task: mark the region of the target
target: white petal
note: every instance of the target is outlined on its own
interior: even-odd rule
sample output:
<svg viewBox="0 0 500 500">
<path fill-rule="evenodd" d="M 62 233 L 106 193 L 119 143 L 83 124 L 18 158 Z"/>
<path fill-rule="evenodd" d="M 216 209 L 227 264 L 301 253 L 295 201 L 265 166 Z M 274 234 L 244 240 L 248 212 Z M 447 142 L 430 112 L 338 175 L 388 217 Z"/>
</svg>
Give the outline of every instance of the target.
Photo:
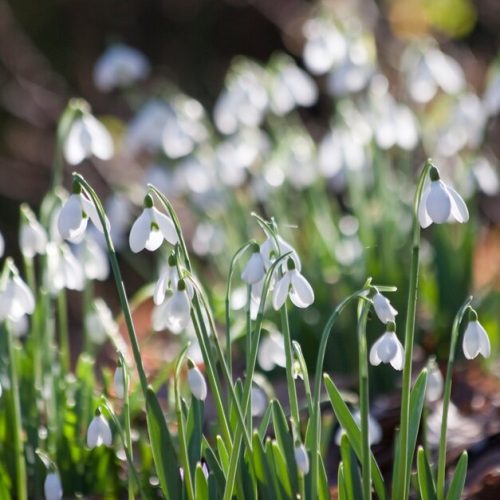
<svg viewBox="0 0 500 500">
<path fill-rule="evenodd" d="M 381 293 L 377 292 L 373 298 L 373 302 L 375 311 L 380 321 L 385 324 L 389 322 L 395 322 L 396 315 L 398 314 L 397 310 L 391 305 L 389 300 L 384 296 Z"/>
<path fill-rule="evenodd" d="M 45 500 L 60 500 L 63 495 L 63 491 L 60 478 L 58 472 L 52 472 L 47 474 L 44 483 L 44 490 Z"/>
<path fill-rule="evenodd" d="M 173 245 L 174 245 L 178 242 L 178 238 L 174 223 L 171 218 L 162 213 L 153 207 L 152 211 L 154 219 L 158 225 L 161 232 L 166 241 Z"/>
<path fill-rule="evenodd" d="M 166 319 L 168 328 L 172 330 L 175 333 L 179 333 L 187 327 L 190 321 L 190 312 L 191 304 L 187 292 L 177 290 L 166 304 L 165 311 Z"/>
<path fill-rule="evenodd" d="M 114 152 L 112 137 L 106 128 L 96 118 L 91 115 L 85 115 L 83 119 L 86 128 L 91 138 L 91 152 L 98 158 L 102 160 L 108 160 L 113 156 Z"/>
<path fill-rule="evenodd" d="M 15 290 L 14 292 L 16 301 L 18 301 L 22 308 L 24 312 L 23 314 L 33 314 L 35 307 L 35 300 L 33 294 L 31 290 L 26 284 L 18 275 L 13 278 L 13 282 L 15 286 Z"/>
<path fill-rule="evenodd" d="M 113 380 L 114 384 L 115 393 L 118 398 L 123 399 L 125 395 L 125 384 L 123 367 L 119 366 L 118 366 L 115 371 Z"/>
<path fill-rule="evenodd" d="M 254 284 L 260 281 L 264 277 L 265 273 L 264 261 L 260 252 L 254 252 L 251 256 L 246 265 L 241 275 L 242 280 L 249 284 Z"/>
<path fill-rule="evenodd" d="M 144 209 L 141 214 L 137 219 L 132 226 L 129 237 L 129 242 L 131 250 L 135 253 L 137 253 L 144 249 L 147 241 L 150 235 L 151 229 L 151 218 L 150 213 L 148 209 Z"/>
<path fill-rule="evenodd" d="M 170 279 L 170 271 L 168 270 L 161 275 L 155 286 L 153 294 L 153 300 L 155 305 L 159 305 L 163 303 Z"/>
<path fill-rule="evenodd" d="M 403 369 L 404 361 L 404 349 L 401 343 L 397 338 L 395 334 L 394 334 L 396 345 L 397 350 L 395 355 L 390 362 L 392 366 L 395 370 L 401 371 Z"/>
<path fill-rule="evenodd" d="M 441 179 L 436 181 L 432 181 L 430 191 L 426 201 L 426 206 L 427 212 L 432 221 L 438 224 L 444 223 L 449 219 L 451 211 L 451 202 L 450 195 Z"/>
<path fill-rule="evenodd" d="M 301 308 L 305 308 L 311 305 L 314 301 L 314 292 L 311 286 L 307 280 L 295 269 L 290 271 L 291 275 L 291 282 L 290 299 L 297 307 Z"/>
<path fill-rule="evenodd" d="M 300 444 L 299 446 L 295 447 L 294 451 L 294 455 L 298 470 L 305 475 L 309 473 L 310 464 L 309 461 L 309 457 L 306 449 L 304 445 Z"/>
<path fill-rule="evenodd" d="M 0 259 L 3 255 L 5 250 L 5 242 L 2 234 L 0 232 Z"/>
<path fill-rule="evenodd" d="M 370 350 L 369 358 L 370 364 L 374 365 L 372 366 L 377 366 L 381 363 L 381 359 L 378 355 L 378 347 L 382 340 L 381 336 L 372 346 Z"/>
<path fill-rule="evenodd" d="M 397 351 L 397 339 L 394 332 L 387 332 L 382 336 L 378 345 L 377 352 L 379 357 L 383 363 L 387 363 L 391 362 L 396 355 Z"/>
<path fill-rule="evenodd" d="M 82 119 L 77 119 L 72 124 L 64 145 L 64 155 L 67 162 L 72 165 L 76 165 L 78 164 L 91 155 L 91 141 L 90 136 L 83 123 Z"/>
<path fill-rule="evenodd" d="M 290 273 L 287 272 L 277 283 L 273 291 L 273 296 L 272 300 L 274 310 L 279 310 L 285 302 L 288 295 L 290 283 Z"/>
<path fill-rule="evenodd" d="M 418 214 L 420 226 L 425 229 L 432 224 L 432 219 L 428 216 L 426 205 L 428 196 L 430 192 L 430 182 L 424 190 L 421 197 L 419 207 Z"/>
<path fill-rule="evenodd" d="M 207 396 L 207 387 L 205 379 L 200 371 L 197 367 L 195 367 L 188 370 L 188 381 L 190 389 L 194 397 L 200 400 L 204 401 Z"/>
<path fill-rule="evenodd" d="M 467 206 L 462 198 L 452 187 L 448 185 L 447 189 L 451 197 L 452 207 L 451 214 L 457 222 L 462 223 L 466 223 L 469 219 L 469 214 Z"/>
<path fill-rule="evenodd" d="M 152 326 L 154 331 L 161 331 L 167 329 L 166 312 L 165 312 L 168 302 L 163 302 L 161 305 L 154 307 L 152 314 Z"/>
<path fill-rule="evenodd" d="M 145 244 L 145 248 L 150 251 L 154 251 L 158 249 L 160 247 L 164 240 L 162 233 L 157 229 L 155 228 L 151 228 L 151 230 L 149 234 Z"/>
<path fill-rule="evenodd" d="M 98 230 L 103 234 L 104 230 L 100 218 L 93 202 L 87 199 L 84 195 L 80 195 L 81 197 L 81 205 L 83 210 L 88 216 Z M 109 232 L 109 222 L 106 217 L 106 227 Z"/>
<path fill-rule="evenodd" d="M 490 353 L 490 342 L 486 331 L 478 321 L 470 321 L 468 324 L 464 334 L 463 343 L 463 348 L 464 354 L 467 359 L 473 359 L 480 353 L 485 357 L 489 357 Z"/>
<path fill-rule="evenodd" d="M 58 229 L 62 238 L 73 242 L 78 242 L 82 238 L 86 228 L 88 220 L 86 217 L 83 217 L 81 201 L 80 195 L 72 193 L 60 211 L 58 221 Z"/>
<path fill-rule="evenodd" d="M 19 243 L 22 254 L 29 258 L 33 258 L 37 253 L 41 254 L 45 253 L 45 249 L 47 242 L 47 236 L 43 227 L 36 221 L 30 221 L 30 222 L 22 224 L 20 232 L 20 239 Z"/>
</svg>

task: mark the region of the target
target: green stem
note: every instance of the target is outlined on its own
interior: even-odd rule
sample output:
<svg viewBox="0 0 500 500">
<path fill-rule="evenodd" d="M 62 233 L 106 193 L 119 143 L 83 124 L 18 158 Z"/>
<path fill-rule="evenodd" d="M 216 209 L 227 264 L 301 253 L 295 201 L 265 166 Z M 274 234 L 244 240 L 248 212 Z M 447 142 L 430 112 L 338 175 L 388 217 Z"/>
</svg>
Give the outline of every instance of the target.
<svg viewBox="0 0 500 500">
<path fill-rule="evenodd" d="M 9 362 L 9 371 L 11 387 L 11 399 L 12 403 L 11 410 L 12 428 L 14 429 L 13 442 L 15 457 L 14 456 L 16 475 L 16 484 L 17 498 L 20 500 L 27 500 L 27 482 L 25 461 L 24 454 L 23 436 L 22 421 L 19 392 L 19 385 L 17 373 L 16 353 L 14 352 L 12 334 L 6 323 L 4 321 L 4 328 L 7 334 L 7 346 Z"/>
<path fill-rule="evenodd" d="M 119 353 L 122 369 L 124 388 L 124 402 L 123 407 L 124 423 L 124 427 L 126 447 L 129 450 L 130 460 L 133 464 L 133 452 L 131 434 L 130 400 L 129 391 L 130 379 L 125 360 L 122 353 Z M 129 500 L 134 500 L 134 491 L 132 479 L 132 475 L 128 474 L 128 496 Z"/>
<path fill-rule="evenodd" d="M 402 381 L 402 396 L 400 426 L 400 453 L 401 463 L 400 470 L 402 475 L 400 480 L 397 481 L 398 489 L 396 492 L 396 498 L 407 498 L 408 496 L 410 479 L 411 459 L 408 455 L 408 444 L 411 382 L 412 370 L 412 359 L 414 340 L 415 321 L 418 284 L 420 237 L 420 227 L 418 213 L 423 187 L 432 164 L 429 159 L 425 164 L 418 180 L 413 209 L 412 246 L 412 252 L 410 268 L 410 279 L 408 293 L 404 346 L 405 356 Z"/>
<path fill-rule="evenodd" d="M 361 455 L 362 469 L 362 478 L 363 496 L 365 500 L 371 500 L 371 471 L 369 433 L 369 384 L 367 354 L 366 327 L 367 319 L 371 304 L 360 299 L 358 308 L 359 312 L 358 319 L 359 369 L 360 412 L 361 420 L 361 429 L 362 451 Z"/>
<path fill-rule="evenodd" d="M 58 293 L 57 300 L 57 312 L 59 332 L 60 354 L 61 366 L 64 373 L 69 373 L 70 369 L 70 356 L 69 335 L 68 324 L 67 307 L 66 292 L 64 288 Z"/>
<path fill-rule="evenodd" d="M 300 427 L 300 416 L 297 393 L 295 383 L 293 376 L 293 358 L 291 338 L 288 317 L 287 306 L 286 302 L 280 309 L 281 315 L 281 321 L 284 338 L 284 343 L 286 363 L 286 375 L 290 409 L 291 415 L 297 426 Z"/>
<path fill-rule="evenodd" d="M 462 305 L 454 319 L 452 330 L 449 355 L 444 388 L 443 400 L 442 419 L 439 445 L 438 462 L 437 485 L 437 490 L 438 500 L 444 500 L 445 496 L 445 479 L 446 457 L 447 431 L 448 413 L 451 396 L 452 378 L 454 361 L 455 361 L 456 346 L 459 335 L 459 328 L 465 313 L 470 306 L 473 297 L 469 297 Z"/>
<path fill-rule="evenodd" d="M 91 352 L 91 345 L 90 336 L 88 331 L 87 320 L 91 312 L 92 306 L 94 299 L 94 292 L 93 281 L 86 278 L 83 293 L 83 306 L 84 328 L 83 352 L 90 354 Z"/>
</svg>

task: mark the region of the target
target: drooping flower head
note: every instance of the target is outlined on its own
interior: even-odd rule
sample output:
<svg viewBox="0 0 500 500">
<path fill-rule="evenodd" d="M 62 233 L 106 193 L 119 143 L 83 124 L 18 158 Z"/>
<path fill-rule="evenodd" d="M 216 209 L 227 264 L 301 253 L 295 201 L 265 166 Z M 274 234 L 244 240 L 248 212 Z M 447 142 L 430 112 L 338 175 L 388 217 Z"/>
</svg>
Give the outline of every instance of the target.
<svg viewBox="0 0 500 500">
<path fill-rule="evenodd" d="M 44 483 L 44 494 L 46 500 L 60 500 L 63 496 L 63 491 L 60 477 L 56 469 L 47 473 Z"/>
<path fill-rule="evenodd" d="M 390 363 L 394 369 L 399 371 L 403 369 L 404 357 L 404 349 L 395 332 L 395 325 L 392 321 L 387 324 L 387 330 L 373 345 L 370 351 L 369 360 L 372 365 L 377 366 L 381 363 Z"/>
<path fill-rule="evenodd" d="M 34 213 L 32 211 L 26 204 L 21 204 L 21 224 L 19 238 L 19 244 L 21 251 L 25 257 L 32 258 L 37 254 L 44 254 L 46 250 L 47 240 L 47 235 L 45 230 L 37 220 Z"/>
<path fill-rule="evenodd" d="M 448 222 L 455 222 L 464 223 L 468 221 L 469 217 L 469 213 L 466 204 L 460 195 L 450 186 L 444 183 L 440 178 L 439 172 L 437 168 L 433 166 L 430 170 L 430 181 L 424 191 L 421 198 L 418 213 L 419 221 L 422 228 L 430 226 L 433 222 L 437 224 Z"/>
<path fill-rule="evenodd" d="M 294 456 L 296 463 L 298 469 L 301 474 L 306 475 L 309 473 L 310 466 L 309 457 L 306 449 L 303 443 L 297 442 L 294 449 Z"/>
<path fill-rule="evenodd" d="M 435 359 L 433 357 L 428 363 L 428 373 L 426 393 L 426 398 L 427 402 L 432 403 L 438 401 L 441 397 L 443 393 L 443 389 L 444 385 L 443 377 L 439 368 L 436 363 Z"/>
<path fill-rule="evenodd" d="M 241 275 L 242 280 L 248 284 L 252 285 L 260 281 L 264 278 L 266 270 L 264 260 L 261 253 L 259 245 L 255 243 L 252 247 L 252 254 L 250 258 L 245 266 Z"/>
<path fill-rule="evenodd" d="M 142 212 L 132 226 L 129 237 L 129 242 L 131 250 L 136 254 L 145 248 L 150 251 L 154 251 L 158 249 L 164 240 L 174 245 L 178 242 L 178 238 L 174 224 L 170 218 L 156 209 L 153 205 L 153 198 L 148 193 L 144 200 L 144 207 Z"/>
<path fill-rule="evenodd" d="M 111 429 L 108 422 L 101 413 L 100 410 L 96 410 L 96 413 L 88 428 L 87 435 L 87 444 L 88 448 L 98 447 L 102 445 L 111 446 L 112 442 L 112 434 Z"/>
<path fill-rule="evenodd" d="M 162 272 L 159 279 L 156 284 L 153 294 L 153 299 L 156 306 L 160 305 L 164 302 L 167 291 L 176 289 L 180 276 L 177 267 L 177 258 L 174 252 L 172 252 L 168 259 L 166 268 Z"/>
<path fill-rule="evenodd" d="M 194 363 L 191 359 L 188 359 L 188 383 L 191 391 L 194 397 L 199 400 L 204 401 L 207 396 L 207 385 L 205 379 L 203 375 L 199 369 Z"/>
<path fill-rule="evenodd" d="M 152 321 L 154 330 L 157 331 L 168 329 L 173 333 L 177 334 L 183 331 L 190 323 L 191 299 L 193 296 L 193 289 L 191 285 L 183 279 L 179 279 L 175 291 L 160 305 L 153 310 Z"/>
<path fill-rule="evenodd" d="M 374 309 L 379 319 L 382 323 L 386 324 L 390 322 L 395 322 L 398 311 L 393 307 L 388 299 L 377 290 L 376 290 L 372 300 L 373 302 Z"/>
<path fill-rule="evenodd" d="M 310 284 L 298 270 L 294 259 L 290 257 L 287 261 L 287 269 L 274 286 L 272 302 L 275 310 L 278 310 L 283 306 L 288 296 L 294 305 L 300 308 L 308 308 L 314 301 L 314 292 Z"/>
<path fill-rule="evenodd" d="M 26 315 L 32 314 L 35 309 L 35 300 L 32 292 L 20 276 L 18 270 L 10 258 L 4 263 L 7 268 L 3 270 L 6 276 L 2 284 L 2 288 L 0 292 L 0 322 L 8 319 L 14 322 L 17 322 Z"/>
<path fill-rule="evenodd" d="M 476 310 L 470 309 L 469 314 L 469 321 L 465 330 L 463 338 L 463 351 L 466 358 L 470 360 L 475 358 L 479 354 L 486 358 L 490 356 L 491 348 L 489 338 L 487 332 L 478 320 Z"/>
</svg>

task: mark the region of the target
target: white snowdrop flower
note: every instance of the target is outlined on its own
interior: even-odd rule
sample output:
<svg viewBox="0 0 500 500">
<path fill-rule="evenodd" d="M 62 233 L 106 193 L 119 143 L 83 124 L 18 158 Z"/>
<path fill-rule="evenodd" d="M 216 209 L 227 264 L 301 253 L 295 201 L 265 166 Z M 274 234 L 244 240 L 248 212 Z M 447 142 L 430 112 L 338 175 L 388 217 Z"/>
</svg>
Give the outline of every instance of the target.
<svg viewBox="0 0 500 500">
<path fill-rule="evenodd" d="M 204 401 L 207 396 L 207 385 L 205 379 L 203 375 L 199 369 L 194 363 L 191 359 L 188 359 L 188 383 L 191 391 L 194 397 L 199 400 Z"/>
<path fill-rule="evenodd" d="M 191 319 L 190 315 L 191 307 L 191 303 L 190 294 L 192 297 L 192 287 L 187 284 L 183 279 L 178 281 L 176 290 L 160 305 L 153 310 L 152 319 L 153 327 L 155 331 L 160 331 L 168 328 L 172 333 L 177 334 L 184 330 L 189 324 Z"/>
<path fill-rule="evenodd" d="M 428 373 L 426 393 L 426 398 L 427 402 L 432 403 L 438 401 L 442 397 L 444 384 L 443 377 L 439 368 L 433 358 L 428 365 L 429 370 Z"/>
<path fill-rule="evenodd" d="M 171 218 L 162 213 L 154 207 L 152 198 L 149 194 L 145 197 L 144 204 L 144 208 L 141 214 L 136 220 L 132 226 L 129 237 L 129 242 L 131 250 L 136 254 L 145 248 L 151 251 L 157 250 L 165 239 L 173 245 L 177 243 L 178 239 L 174 224 Z"/>
<path fill-rule="evenodd" d="M 63 491 L 61 482 L 60 477 L 57 471 L 47 473 L 44 483 L 44 494 L 46 500 L 60 500 L 63 495 Z"/>
<path fill-rule="evenodd" d="M 483 97 L 483 106 L 488 116 L 493 116 L 499 113 L 500 109 L 500 64 L 498 59 L 492 65 L 488 71 L 486 87 Z"/>
<path fill-rule="evenodd" d="M 69 128 L 63 147 L 64 156 L 67 162 L 72 165 L 77 165 L 87 158 L 94 156 L 102 160 L 107 160 L 111 159 L 114 153 L 114 149 L 112 137 L 104 125 L 86 110 L 82 110 L 74 119 Z"/>
<path fill-rule="evenodd" d="M 273 262 L 280 256 L 289 253 L 295 264 L 295 266 L 300 272 L 301 268 L 301 261 L 295 249 L 280 236 L 278 235 L 274 238 L 269 236 L 260 247 L 260 248 L 266 271 L 270 268 Z M 286 262 L 281 267 L 286 271 Z"/>
<path fill-rule="evenodd" d="M 0 233 L 0 258 L 3 257 L 5 249 L 5 243 L 4 238 L 1 232 Z"/>
<path fill-rule="evenodd" d="M 258 362 L 261 368 L 266 371 L 269 371 L 273 369 L 277 366 L 282 367 L 286 367 L 286 360 L 283 335 L 277 331 L 272 331 L 261 340 L 258 352 Z"/>
<path fill-rule="evenodd" d="M 254 385 L 251 390 L 251 414 L 255 417 L 262 416 L 266 410 L 268 401 L 265 392 L 260 388 Z"/>
<path fill-rule="evenodd" d="M 10 267 L 9 275 L 2 291 L 0 291 L 0 322 L 8 319 L 15 322 L 19 321 L 24 315 L 29 315 L 33 313 L 35 309 L 35 300 L 31 290 L 21 278 L 15 265 L 9 260 L 4 264 Z"/>
<path fill-rule="evenodd" d="M 111 429 L 108 422 L 100 412 L 101 411 L 97 410 L 96 414 L 92 420 L 88 428 L 87 435 L 87 447 L 90 448 L 98 447 L 102 445 L 108 446 L 112 446 L 112 434 Z"/>
<path fill-rule="evenodd" d="M 96 238 L 99 235 L 90 233 L 88 237 L 83 240 L 75 249 L 76 255 L 81 264 L 85 277 L 89 280 L 97 280 L 102 281 L 106 280 L 109 274 L 109 265 L 108 256 L 106 252 L 98 242 Z"/>
<path fill-rule="evenodd" d="M 13 335 L 17 338 L 22 338 L 28 333 L 29 329 L 29 321 L 27 315 L 23 315 L 22 317 L 15 321 L 10 320 L 10 325 Z"/>
<path fill-rule="evenodd" d="M 93 77 L 96 87 L 103 92 L 108 92 L 116 88 L 124 88 L 144 79 L 148 76 L 150 69 L 149 63 L 145 56 L 138 50 L 123 44 L 116 44 L 111 46 L 99 57 L 94 68 Z"/>
<path fill-rule="evenodd" d="M 60 210 L 57 225 L 60 236 L 64 239 L 74 243 L 78 243 L 82 241 L 88 224 L 89 218 L 98 230 L 103 234 L 104 230 L 97 211 L 92 201 L 88 199 L 81 189 L 81 187 L 75 182 L 73 188 L 73 192 L 66 201 Z M 106 225 L 109 230 L 109 223 L 106 219 Z"/>
<path fill-rule="evenodd" d="M 303 443 L 296 443 L 294 450 L 294 455 L 296 463 L 298 470 L 304 475 L 308 475 L 310 466 L 309 457 L 307 451 Z"/>
<path fill-rule="evenodd" d="M 372 300 L 373 300 L 374 309 L 380 321 L 385 324 L 389 322 L 395 322 L 396 316 L 398 312 L 391 304 L 389 300 L 377 290 Z"/>
<path fill-rule="evenodd" d="M 47 241 L 47 235 L 45 230 L 42 226 L 36 219 L 35 215 L 27 205 L 23 204 L 21 207 L 21 225 L 19 237 L 19 244 L 21 251 L 25 257 L 32 258 L 37 254 L 44 254 L 46 249 Z"/>
<path fill-rule="evenodd" d="M 260 248 L 258 244 L 254 244 L 252 247 L 253 252 L 250 258 L 246 264 L 241 275 L 243 281 L 250 285 L 254 284 L 260 281 L 264 278 L 265 274 L 265 269 L 264 260 L 260 251 Z"/>
<path fill-rule="evenodd" d="M 47 275 L 47 285 L 48 289 L 52 294 L 56 294 L 64 288 L 81 291 L 84 287 L 85 283 L 85 276 L 82 266 L 78 260 L 67 245 L 63 243 L 59 244 L 54 242 L 49 242 L 46 247 L 48 272 Z"/>
<path fill-rule="evenodd" d="M 487 332 L 477 319 L 477 313 L 472 309 L 469 316 L 469 321 L 465 330 L 463 338 L 463 344 L 462 344 L 464 355 L 469 360 L 476 358 L 479 353 L 485 358 L 490 357 L 491 348 L 489 338 Z"/>
<path fill-rule="evenodd" d="M 373 366 L 377 366 L 381 363 L 390 363 L 394 369 L 399 371 L 403 369 L 404 357 L 404 350 L 402 345 L 395 333 L 395 325 L 392 321 L 387 324 L 387 331 L 375 342 L 370 350 L 369 360 Z"/>
<path fill-rule="evenodd" d="M 165 270 L 163 270 L 158 281 L 157 282 L 153 294 L 153 299 L 156 306 L 160 305 L 164 302 L 167 291 L 170 290 L 175 289 L 179 280 L 179 273 L 177 267 L 177 260 L 175 254 L 171 254 L 168 259 L 167 265 Z"/>
<path fill-rule="evenodd" d="M 294 260 L 290 257 L 287 262 L 287 270 L 277 282 L 273 291 L 272 303 L 275 310 L 279 310 L 284 304 L 288 296 L 293 304 L 300 308 L 308 308 L 314 301 L 314 292 L 311 286 L 301 273 L 296 269 Z"/>
<path fill-rule="evenodd" d="M 124 399 L 125 395 L 125 375 L 123 366 L 119 365 L 115 370 L 113 380 L 115 393 L 118 398 Z"/>
<path fill-rule="evenodd" d="M 86 331 L 93 342 L 98 345 L 104 343 L 107 338 L 121 338 L 118 327 L 109 308 L 106 303 L 102 298 L 96 298 L 93 303 L 91 309 L 85 319 L 85 325 Z M 125 349 L 120 348 L 121 351 L 125 353 L 126 347 L 125 345 Z"/>
<path fill-rule="evenodd" d="M 421 227 L 425 228 L 431 225 L 433 222 L 439 224 L 450 221 L 456 221 L 463 224 L 469 220 L 469 213 L 466 204 L 460 195 L 450 186 L 441 181 L 439 175 L 437 168 L 432 167 L 430 171 L 430 178 L 431 180 L 428 184 L 421 197 L 418 214 Z"/>
<path fill-rule="evenodd" d="M 370 446 L 377 444 L 382 440 L 383 434 L 382 429 L 378 421 L 370 414 L 368 414 L 368 440 Z M 341 428 L 339 428 L 336 433 L 334 439 L 336 444 L 340 447 L 342 435 L 345 431 Z M 361 417 L 359 410 L 356 410 L 352 415 L 354 420 L 358 427 L 360 427 Z"/>
</svg>

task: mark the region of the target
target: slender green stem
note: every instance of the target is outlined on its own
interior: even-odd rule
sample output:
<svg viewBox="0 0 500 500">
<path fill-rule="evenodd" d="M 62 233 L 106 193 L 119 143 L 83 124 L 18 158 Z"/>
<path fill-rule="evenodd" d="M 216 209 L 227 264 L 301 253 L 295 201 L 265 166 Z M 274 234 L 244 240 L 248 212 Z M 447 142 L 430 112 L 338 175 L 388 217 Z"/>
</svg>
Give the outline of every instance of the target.
<svg viewBox="0 0 500 500">
<path fill-rule="evenodd" d="M 358 321 L 358 329 L 359 375 L 360 407 L 362 451 L 361 455 L 363 496 L 365 500 L 371 500 L 371 462 L 369 438 L 369 383 L 367 353 L 366 326 L 370 303 L 360 300 L 358 310 L 359 310 Z"/>
<path fill-rule="evenodd" d="M 309 418 L 312 418 L 314 412 L 313 408 L 314 408 L 309 377 L 308 369 L 303 356 L 300 344 L 296 341 L 292 341 L 292 347 L 294 352 L 294 356 L 298 361 L 300 365 L 300 368 L 303 379 L 304 387 L 307 403 L 308 408 Z"/>
<path fill-rule="evenodd" d="M 123 417 L 124 421 L 124 428 L 126 447 L 129 451 L 130 459 L 133 463 L 133 451 L 131 435 L 131 426 L 130 403 L 129 387 L 130 385 L 130 378 L 125 359 L 122 353 L 119 353 L 120 361 L 122 368 L 124 391 Z M 134 500 L 134 490 L 132 480 L 132 475 L 128 474 L 128 496 L 129 500 Z"/>
<path fill-rule="evenodd" d="M 27 500 L 27 482 L 25 460 L 24 454 L 23 435 L 21 409 L 19 391 L 19 385 L 17 373 L 16 353 L 14 352 L 12 334 L 6 322 L 4 322 L 4 328 L 7 334 L 7 347 L 9 362 L 9 371 L 11 387 L 11 417 L 12 427 L 14 431 L 13 440 L 15 468 L 16 472 L 16 484 L 17 498 L 20 500 Z"/>
<path fill-rule="evenodd" d="M 93 281 L 86 278 L 83 293 L 83 302 L 84 324 L 83 352 L 90 354 L 91 350 L 91 345 L 90 336 L 88 330 L 87 320 L 91 311 L 93 300 L 94 302 L 94 290 Z"/>
<path fill-rule="evenodd" d="M 70 356 L 69 335 L 68 322 L 66 293 L 65 288 L 59 291 L 57 298 L 57 311 L 59 334 L 60 356 L 61 366 L 64 373 L 69 373 L 70 369 Z"/>
<path fill-rule="evenodd" d="M 410 279 L 408 293 L 404 348 L 405 354 L 404 368 L 403 369 L 401 414 L 400 421 L 400 452 L 401 463 L 400 467 L 401 473 L 400 480 L 397 481 L 398 489 L 395 498 L 407 498 L 409 489 L 411 463 L 411 457 L 408 457 L 408 442 L 409 426 L 410 398 L 412 367 L 412 359 L 414 340 L 415 321 L 418 284 L 420 240 L 420 226 L 418 217 L 418 213 L 423 187 L 432 164 L 429 159 L 424 166 L 419 178 L 416 191 L 413 210 L 412 245 L 412 251 L 410 269 Z"/>
<path fill-rule="evenodd" d="M 443 400 L 442 419 L 439 446 L 438 461 L 437 484 L 437 490 L 438 500 L 444 500 L 445 496 L 445 479 L 446 457 L 447 431 L 448 413 L 451 396 L 452 379 L 454 360 L 455 362 L 456 346 L 459 335 L 459 328 L 465 313 L 468 309 L 473 297 L 468 297 L 459 310 L 454 319 L 451 336 L 450 347 L 444 389 Z"/>
<path fill-rule="evenodd" d="M 252 343 L 252 336 L 251 313 L 251 285 L 248 285 L 247 288 L 246 317 L 246 337 L 245 335 L 246 343 L 245 355 L 246 359 L 246 366 L 249 366 L 250 360 L 250 355 Z M 247 418 L 248 432 L 251 436 L 253 423 L 252 419 L 252 411 L 247 412 Z M 251 399 L 250 400 L 250 408 L 251 406 Z M 251 393 L 249 397 L 251 398 Z"/>
<path fill-rule="evenodd" d="M 280 309 L 281 317 L 281 321 L 284 338 L 284 342 L 286 365 L 286 375 L 290 409 L 291 415 L 297 426 L 300 426 L 300 416 L 297 393 L 295 382 L 293 375 L 293 358 L 291 338 L 288 317 L 287 306 L 286 302 Z"/>
</svg>

